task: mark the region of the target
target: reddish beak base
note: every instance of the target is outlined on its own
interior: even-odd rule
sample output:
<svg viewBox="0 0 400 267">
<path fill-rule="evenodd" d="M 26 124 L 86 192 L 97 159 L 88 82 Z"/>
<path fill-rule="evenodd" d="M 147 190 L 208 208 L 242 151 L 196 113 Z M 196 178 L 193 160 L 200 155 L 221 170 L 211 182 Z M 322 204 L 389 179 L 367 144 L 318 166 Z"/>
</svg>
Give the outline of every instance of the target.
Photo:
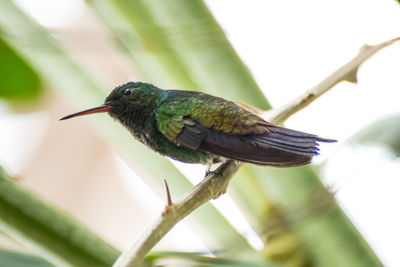
<svg viewBox="0 0 400 267">
<path fill-rule="evenodd" d="M 94 108 L 93 108 L 78 112 L 68 115 L 60 119 L 60 120 L 64 120 L 69 119 L 74 117 L 86 115 L 96 113 L 106 112 L 111 109 L 112 105 L 111 104 L 113 103 L 109 102 L 107 102 L 102 105 Z"/>
</svg>

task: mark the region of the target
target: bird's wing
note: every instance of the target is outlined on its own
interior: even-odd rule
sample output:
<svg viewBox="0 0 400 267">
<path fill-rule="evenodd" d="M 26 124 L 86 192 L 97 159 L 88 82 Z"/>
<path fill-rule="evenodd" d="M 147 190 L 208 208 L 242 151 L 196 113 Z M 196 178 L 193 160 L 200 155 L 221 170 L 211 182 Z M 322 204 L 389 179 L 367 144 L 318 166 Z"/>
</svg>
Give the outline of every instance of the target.
<svg viewBox="0 0 400 267">
<path fill-rule="evenodd" d="M 172 110 L 167 106 L 163 107 L 159 107 L 156 114 L 157 126 L 160 132 L 169 140 L 179 145 L 190 149 L 208 152 L 228 158 L 258 164 L 278 166 L 295 166 L 305 164 L 310 162 L 313 156 L 318 154 L 318 141 L 325 142 L 330 142 L 335 140 L 323 139 L 318 136 L 297 131 L 272 125 L 261 118 L 247 111 L 242 110 L 239 106 L 235 106 L 229 105 L 228 110 L 216 112 L 208 112 L 195 114 L 189 109 L 178 109 Z M 234 112 L 233 108 L 240 109 L 239 112 Z M 219 122 L 225 122 L 225 129 Z M 230 115 L 236 113 L 235 117 Z"/>
<path fill-rule="evenodd" d="M 214 130 L 234 135 L 243 135 L 255 133 L 262 133 L 269 132 L 267 126 L 271 124 L 244 108 L 239 106 L 235 103 L 221 98 L 202 93 L 186 91 L 169 91 L 165 99 L 166 101 L 159 105 L 155 111 L 156 118 L 159 130 L 172 142 L 180 132 L 185 123 L 192 124 L 188 121 L 183 119 L 189 119 L 206 127 Z"/>
</svg>

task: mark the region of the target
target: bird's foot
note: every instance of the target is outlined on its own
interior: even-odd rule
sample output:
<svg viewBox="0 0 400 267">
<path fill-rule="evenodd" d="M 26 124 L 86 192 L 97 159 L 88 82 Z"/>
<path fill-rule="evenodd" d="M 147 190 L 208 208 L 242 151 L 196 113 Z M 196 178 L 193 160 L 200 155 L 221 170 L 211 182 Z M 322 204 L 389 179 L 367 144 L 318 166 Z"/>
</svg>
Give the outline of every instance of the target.
<svg viewBox="0 0 400 267">
<path fill-rule="evenodd" d="M 207 166 L 204 178 L 209 177 L 207 176 L 212 175 L 221 176 L 222 174 L 218 169 L 221 165 L 221 164 L 225 162 L 225 161 L 220 158 L 214 158 L 213 160 L 209 162 L 206 166 Z"/>
<path fill-rule="evenodd" d="M 221 175 L 221 173 L 217 170 L 211 170 L 213 171 L 209 170 L 206 170 L 205 175 L 204 179 L 205 178 L 208 177 L 210 175 Z"/>
</svg>

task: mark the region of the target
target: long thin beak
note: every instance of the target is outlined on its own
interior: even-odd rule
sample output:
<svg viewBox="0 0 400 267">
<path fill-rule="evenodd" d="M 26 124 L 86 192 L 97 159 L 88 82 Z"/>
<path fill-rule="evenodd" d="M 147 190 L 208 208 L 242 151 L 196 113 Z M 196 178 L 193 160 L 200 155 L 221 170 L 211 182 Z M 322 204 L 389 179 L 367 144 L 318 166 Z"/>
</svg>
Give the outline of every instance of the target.
<svg viewBox="0 0 400 267">
<path fill-rule="evenodd" d="M 94 108 L 93 108 L 78 112 L 68 115 L 60 119 L 60 120 L 64 120 L 79 116 L 96 113 L 106 112 L 111 109 L 111 102 L 107 102 L 102 105 Z"/>
</svg>

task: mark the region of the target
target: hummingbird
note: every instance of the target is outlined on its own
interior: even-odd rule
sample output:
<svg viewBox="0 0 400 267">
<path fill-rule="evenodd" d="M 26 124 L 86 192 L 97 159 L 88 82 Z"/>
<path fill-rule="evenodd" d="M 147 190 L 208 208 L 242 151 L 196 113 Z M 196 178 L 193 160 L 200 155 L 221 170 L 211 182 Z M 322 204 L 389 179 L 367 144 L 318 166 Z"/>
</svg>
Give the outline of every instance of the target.
<svg viewBox="0 0 400 267">
<path fill-rule="evenodd" d="M 273 125 L 243 106 L 228 100 L 201 92 L 178 90 L 164 90 L 148 83 L 131 81 L 115 87 L 106 98 L 104 104 L 97 107 L 71 114 L 60 119 L 64 120 L 75 117 L 94 113 L 105 112 L 126 127 L 136 139 L 160 154 L 182 162 L 204 164 L 210 166 L 228 160 L 233 160 L 255 164 L 282 167 L 289 167 L 302 165 L 310 163 L 313 157 L 318 154 L 318 142 L 336 142 L 336 140 L 321 138 L 315 135 Z"/>
</svg>

